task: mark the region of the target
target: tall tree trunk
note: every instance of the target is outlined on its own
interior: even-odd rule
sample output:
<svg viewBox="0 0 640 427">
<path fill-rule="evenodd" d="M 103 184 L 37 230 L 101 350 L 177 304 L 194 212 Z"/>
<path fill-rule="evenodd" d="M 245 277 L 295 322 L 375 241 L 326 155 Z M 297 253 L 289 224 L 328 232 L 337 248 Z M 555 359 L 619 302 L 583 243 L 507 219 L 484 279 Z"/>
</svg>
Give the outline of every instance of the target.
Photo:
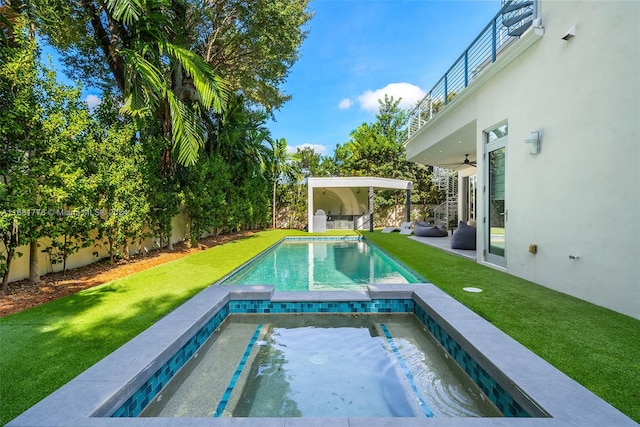
<svg viewBox="0 0 640 427">
<path fill-rule="evenodd" d="M 3 276 L 2 285 L 2 293 L 3 295 L 7 293 L 8 287 L 8 282 L 10 271 L 10 265 L 15 252 L 15 248 L 11 247 L 7 252 L 6 261 L 6 269 Z"/>
<path fill-rule="evenodd" d="M 68 243 L 67 240 L 67 236 L 65 233 L 64 237 L 63 246 L 63 275 L 67 274 L 66 273 L 66 265 L 68 253 L 67 252 Z"/>
<path fill-rule="evenodd" d="M 114 250 L 113 245 L 114 247 L 114 242 L 112 238 L 110 237 L 108 237 L 109 255 L 110 260 L 110 264 L 113 265 L 115 260 L 114 257 Z"/>
<path fill-rule="evenodd" d="M 29 281 L 35 284 L 40 284 L 39 263 L 39 257 L 38 244 L 37 239 L 30 242 L 29 259 Z"/>
<path fill-rule="evenodd" d="M 275 231 L 276 227 L 276 181 L 274 178 L 273 191 L 273 197 L 272 212 L 273 222 L 272 227 Z"/>
<path fill-rule="evenodd" d="M 172 233 L 170 230 L 169 233 L 167 235 L 167 246 L 169 251 L 173 251 L 174 249 L 172 241 Z"/>
</svg>

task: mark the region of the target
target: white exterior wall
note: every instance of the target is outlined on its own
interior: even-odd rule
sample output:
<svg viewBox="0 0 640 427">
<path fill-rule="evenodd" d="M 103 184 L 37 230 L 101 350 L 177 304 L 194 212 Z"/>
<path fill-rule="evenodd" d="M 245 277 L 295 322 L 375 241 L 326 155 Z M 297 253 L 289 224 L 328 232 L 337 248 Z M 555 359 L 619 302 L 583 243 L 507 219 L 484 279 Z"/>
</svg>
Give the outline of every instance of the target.
<svg viewBox="0 0 640 427">
<path fill-rule="evenodd" d="M 640 319 L 640 47 L 640 1 L 589 1 L 585 2 L 541 1 L 539 10 L 546 33 L 504 68 L 480 83 L 464 97 L 464 92 L 424 130 L 426 141 L 440 140 L 475 119 L 476 152 L 478 157 L 478 211 L 480 219 L 485 207 L 483 188 L 485 181 L 482 157 L 484 150 L 484 132 L 507 120 L 509 127 L 506 158 L 506 206 L 508 213 L 506 228 L 506 269 L 509 273 Z M 531 131 L 541 131 L 541 153 L 531 156 L 524 140 Z M 482 263 L 486 236 L 480 220 L 478 226 L 478 259 Z M 576 36 L 567 42 L 561 38 L 573 24 L 576 28 Z M 538 245 L 538 254 L 528 253 L 529 243 Z M 412 141 L 408 150 L 419 151 Z M 580 258 L 571 261 L 570 254 Z"/>
<path fill-rule="evenodd" d="M 638 2 L 595 2 L 542 2 L 541 15 L 546 31 L 543 37 L 478 92 L 478 153 L 482 153 L 483 130 L 503 120 L 508 119 L 506 196 L 508 213 L 507 234 L 507 268 L 510 273 L 640 319 L 640 58 L 638 22 L 640 7 Z M 542 132 L 541 152 L 532 156 L 523 142 L 530 131 Z M 576 28 L 576 37 L 566 42 L 561 38 L 574 23 Z M 528 244 L 538 244 L 538 254 L 528 253 Z M 569 260 L 569 255 L 579 256 L 577 260 Z M 480 197 L 481 212 L 484 200 Z"/>
</svg>

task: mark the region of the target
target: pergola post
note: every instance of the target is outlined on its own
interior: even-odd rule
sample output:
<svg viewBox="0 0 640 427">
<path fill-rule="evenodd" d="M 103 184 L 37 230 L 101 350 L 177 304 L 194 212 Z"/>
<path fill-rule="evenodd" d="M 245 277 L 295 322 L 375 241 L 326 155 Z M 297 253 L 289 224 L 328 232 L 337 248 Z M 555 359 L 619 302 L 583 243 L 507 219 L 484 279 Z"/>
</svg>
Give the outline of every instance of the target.
<svg viewBox="0 0 640 427">
<path fill-rule="evenodd" d="M 372 232 L 374 231 L 374 223 L 373 225 L 374 219 L 374 187 L 370 185 L 369 190 L 369 231 Z"/>
<path fill-rule="evenodd" d="M 312 185 L 308 185 L 308 193 L 307 197 L 308 203 L 308 221 L 307 230 L 310 234 L 314 232 L 313 219 L 314 208 L 313 201 L 314 188 Z"/>
<path fill-rule="evenodd" d="M 407 222 L 411 222 L 411 189 L 407 189 L 406 192 L 406 220 Z"/>
</svg>

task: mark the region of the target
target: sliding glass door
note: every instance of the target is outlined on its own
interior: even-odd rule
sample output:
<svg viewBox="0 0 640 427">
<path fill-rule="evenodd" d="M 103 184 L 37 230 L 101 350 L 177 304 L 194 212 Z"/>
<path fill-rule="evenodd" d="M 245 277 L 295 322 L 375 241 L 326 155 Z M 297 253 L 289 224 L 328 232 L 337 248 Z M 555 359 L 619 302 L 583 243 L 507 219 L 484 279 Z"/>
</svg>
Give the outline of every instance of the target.
<svg viewBox="0 0 640 427">
<path fill-rule="evenodd" d="M 487 134 L 486 157 L 487 161 L 486 168 L 486 189 L 485 233 L 487 237 L 486 248 L 486 260 L 498 265 L 506 266 L 506 245 L 508 212 L 506 206 L 506 194 L 505 190 L 507 127 L 503 125 Z"/>
</svg>

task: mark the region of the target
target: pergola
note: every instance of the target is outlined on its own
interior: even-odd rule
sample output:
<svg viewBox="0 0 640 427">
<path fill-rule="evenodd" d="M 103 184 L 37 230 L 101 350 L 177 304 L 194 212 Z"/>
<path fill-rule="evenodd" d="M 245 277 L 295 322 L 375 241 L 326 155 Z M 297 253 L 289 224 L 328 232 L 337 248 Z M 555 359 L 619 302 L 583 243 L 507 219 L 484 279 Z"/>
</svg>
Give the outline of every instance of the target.
<svg viewBox="0 0 640 427">
<path fill-rule="evenodd" d="M 407 195 L 407 221 L 410 221 L 410 196 L 413 182 L 404 180 L 369 177 L 330 177 L 328 178 L 308 178 L 308 232 L 324 231 L 328 228 L 345 228 L 362 229 L 368 221 L 370 231 L 373 231 L 373 197 L 375 189 L 388 189 L 405 190 Z M 325 215 L 315 215 L 319 210 L 323 211 Z"/>
</svg>

